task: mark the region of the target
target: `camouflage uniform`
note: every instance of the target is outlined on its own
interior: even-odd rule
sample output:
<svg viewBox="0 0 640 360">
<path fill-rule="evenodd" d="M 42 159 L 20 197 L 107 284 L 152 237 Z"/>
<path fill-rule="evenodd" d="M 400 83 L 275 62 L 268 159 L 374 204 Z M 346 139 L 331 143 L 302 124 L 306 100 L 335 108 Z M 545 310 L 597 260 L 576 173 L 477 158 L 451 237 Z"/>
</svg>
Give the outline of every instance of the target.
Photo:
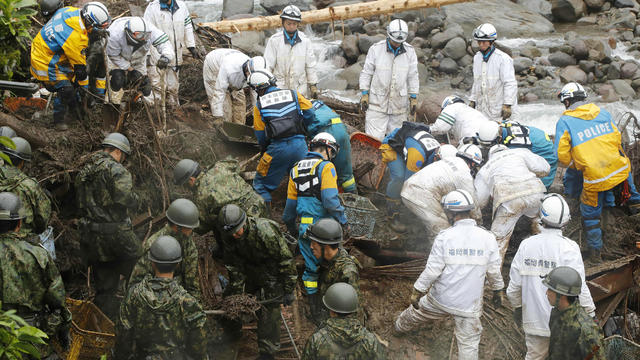
<svg viewBox="0 0 640 360">
<path fill-rule="evenodd" d="M 580 304 L 579 301 L 575 301 L 565 310 L 552 309 L 549 323 L 550 327 L 549 360 L 581 359 L 585 359 L 592 353 L 592 360 L 604 360 L 605 356 L 603 346 L 604 344 L 601 330 Z"/>
<path fill-rule="evenodd" d="M 381 360 L 386 359 L 386 350 L 374 334 L 363 327 L 358 319 L 352 315 L 344 317 L 329 318 L 325 323 L 325 326 L 315 332 L 306 343 L 304 351 L 302 355 L 302 360 L 331 360 L 335 359 L 346 360 Z"/>
<path fill-rule="evenodd" d="M 329 261 L 324 260 L 320 265 L 319 284 L 319 292 L 320 296 L 324 296 L 328 288 L 333 284 L 339 282 L 348 283 L 354 287 L 358 294 L 359 303 L 361 298 L 359 288 L 359 264 L 355 258 L 348 254 L 345 249 L 340 248 L 335 257 Z M 328 311 L 323 307 L 318 319 L 320 323 L 328 317 Z M 360 305 L 358 311 L 358 318 L 364 322 L 364 314 Z"/>
<path fill-rule="evenodd" d="M 236 204 L 246 212 L 247 216 L 256 217 L 261 217 L 266 215 L 266 206 L 263 198 L 254 191 L 252 187 L 237 172 L 237 161 L 232 159 L 218 161 L 211 169 L 201 172 L 196 179 L 195 186 L 195 201 L 200 213 L 200 227 L 196 230 L 200 233 L 205 233 L 211 230 L 216 230 L 217 217 L 222 207 L 228 204 Z"/>
<path fill-rule="evenodd" d="M 225 293 L 230 294 L 245 293 L 258 295 L 258 300 L 266 300 L 279 299 L 265 304 L 258 313 L 258 327 L 257 332 L 259 352 L 267 354 L 275 354 L 279 348 L 280 338 L 280 307 L 281 297 L 294 291 L 297 278 L 297 274 L 294 260 L 285 240 L 279 229 L 277 223 L 268 219 L 247 217 L 243 235 L 240 239 L 236 239 L 231 236 L 224 236 L 222 244 L 224 263 L 229 273 L 230 281 Z M 231 330 L 238 331 L 237 324 L 233 324 Z"/>
<path fill-rule="evenodd" d="M 141 282 L 131 287 L 121 306 L 117 327 L 116 359 L 144 359 L 148 360 L 163 359 L 205 359 L 207 355 L 207 335 L 205 330 L 206 316 L 199 302 L 184 289 L 179 284 L 175 279 L 163 278 L 157 278 L 147 275 Z"/>
<path fill-rule="evenodd" d="M 161 229 L 149 237 L 143 244 L 143 254 L 137 262 L 133 270 L 129 279 L 129 287 L 143 280 L 147 274 L 155 274 L 147 255 L 151 246 L 159 236 L 168 235 L 174 237 L 180 244 L 182 251 L 182 260 L 178 265 L 174 272 L 174 277 L 179 284 L 190 294 L 197 299 L 201 299 L 201 291 L 198 272 L 198 252 L 192 236 L 187 236 L 180 232 L 174 232 L 168 224 Z"/>
<path fill-rule="evenodd" d="M 30 324 L 43 330 L 52 339 L 59 333 L 68 331 L 71 321 L 71 313 L 65 308 L 65 291 L 62 279 L 54 262 L 42 247 L 31 245 L 15 233 L 0 234 L 0 298 L 3 310 L 13 309 Z M 51 353 L 51 349 L 44 347 L 40 348 L 41 355 L 45 356 Z"/>
<path fill-rule="evenodd" d="M 118 286 L 120 273 L 128 278 L 137 259 L 141 254 L 141 245 L 133 231 L 129 215 L 136 206 L 137 197 L 132 191 L 132 176 L 124 166 L 116 161 L 107 153 L 102 150 L 91 155 L 86 164 L 77 176 L 75 184 L 77 204 L 82 216 L 80 223 L 80 227 L 82 234 L 81 246 L 87 262 L 93 266 L 95 277 L 96 295 L 95 302 L 107 315 L 113 318 L 117 312 L 118 304 L 115 296 Z"/>
<path fill-rule="evenodd" d="M 0 166 L 0 191 L 6 191 L 15 193 L 20 197 L 26 217 L 23 220 L 19 234 L 25 236 L 31 233 L 41 233 L 46 230 L 48 224 L 51 216 L 51 201 L 35 179 L 29 177 L 16 167 L 10 166 Z"/>
</svg>

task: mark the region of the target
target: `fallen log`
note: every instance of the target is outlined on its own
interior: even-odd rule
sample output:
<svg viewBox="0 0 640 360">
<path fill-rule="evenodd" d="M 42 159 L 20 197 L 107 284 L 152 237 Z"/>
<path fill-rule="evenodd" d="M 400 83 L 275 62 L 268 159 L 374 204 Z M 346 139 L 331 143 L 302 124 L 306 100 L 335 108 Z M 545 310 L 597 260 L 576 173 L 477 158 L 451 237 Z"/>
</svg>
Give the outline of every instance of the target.
<svg viewBox="0 0 640 360">
<path fill-rule="evenodd" d="M 396 0 L 378 0 L 380 1 L 365 2 L 302 12 L 302 23 L 309 24 L 313 23 L 338 21 L 362 17 L 368 17 L 383 14 L 390 14 L 405 11 L 434 7 L 439 7 L 451 4 L 474 1 L 472 0 L 404 0 L 400 1 Z M 200 23 L 199 26 L 206 27 L 223 33 L 247 31 L 259 31 L 273 28 L 277 28 L 281 26 L 281 20 L 278 14 L 273 16 L 248 18 L 232 20 L 225 20 L 214 22 Z"/>
<path fill-rule="evenodd" d="M 29 142 L 32 147 L 36 148 L 41 147 L 45 147 L 49 142 L 38 133 L 34 127 L 24 122 L 9 114 L 4 113 L 0 113 L 0 126 L 8 126 L 12 128 L 17 134 L 25 139 Z"/>
<path fill-rule="evenodd" d="M 359 114 L 360 112 L 359 103 L 351 102 L 338 99 L 330 96 L 324 95 L 319 95 L 319 99 L 332 109 L 336 111 L 346 112 L 353 114 Z"/>
</svg>

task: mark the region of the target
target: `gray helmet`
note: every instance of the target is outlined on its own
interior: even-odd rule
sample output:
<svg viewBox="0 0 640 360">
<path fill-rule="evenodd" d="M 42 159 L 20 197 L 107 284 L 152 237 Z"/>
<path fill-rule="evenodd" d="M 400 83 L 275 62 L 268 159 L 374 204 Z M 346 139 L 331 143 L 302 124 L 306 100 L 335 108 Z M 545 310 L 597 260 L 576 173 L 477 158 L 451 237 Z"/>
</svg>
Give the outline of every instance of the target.
<svg viewBox="0 0 640 360">
<path fill-rule="evenodd" d="M 234 204 L 228 204 L 223 207 L 220 212 L 219 217 L 219 221 L 222 226 L 223 231 L 233 234 L 242 228 L 246 222 L 247 217 L 245 211 L 236 205 Z"/>
<path fill-rule="evenodd" d="M 183 159 L 178 162 L 174 169 L 173 178 L 174 184 L 178 185 L 182 185 L 184 183 L 192 176 L 197 172 L 199 165 L 197 162 L 190 159 Z"/>
<path fill-rule="evenodd" d="M 322 299 L 325 306 L 334 312 L 344 314 L 356 312 L 358 308 L 358 295 L 353 286 L 347 283 L 338 282 L 329 287 Z"/>
<path fill-rule="evenodd" d="M 10 138 L 16 137 L 17 134 L 16 133 L 11 127 L 7 126 L 4 126 L 0 127 L 0 136 L 4 136 Z"/>
<path fill-rule="evenodd" d="M 24 210 L 22 207 L 21 201 L 18 195 L 10 192 L 0 192 L 0 221 L 18 220 L 25 218 Z"/>
<path fill-rule="evenodd" d="M 32 153 L 31 147 L 28 141 L 21 137 L 13 137 L 11 140 L 13 141 L 16 147 L 15 149 L 11 149 L 4 151 L 9 153 L 9 154 L 18 158 L 25 161 L 31 161 Z"/>
<path fill-rule="evenodd" d="M 182 251 L 179 242 L 172 236 L 165 235 L 157 238 L 151 246 L 148 256 L 148 259 L 155 263 L 164 264 L 172 264 L 179 263 L 182 259 Z"/>
<path fill-rule="evenodd" d="M 555 268 L 543 278 L 542 283 L 551 290 L 559 294 L 567 296 L 577 296 L 581 293 L 582 281 L 580 275 L 575 269 L 567 266 L 561 266 Z"/>
<path fill-rule="evenodd" d="M 130 156 L 131 150 L 129 141 L 127 137 L 120 133 L 111 133 L 105 137 L 101 144 L 101 145 L 106 146 L 111 146 L 121 150 L 126 154 Z"/>
<path fill-rule="evenodd" d="M 306 233 L 309 239 L 317 242 L 321 244 L 325 244 L 329 245 L 342 243 L 343 239 L 342 228 L 340 224 L 333 218 L 323 218 L 318 221 L 314 224 L 309 227 Z"/>
<path fill-rule="evenodd" d="M 181 198 L 173 201 L 168 208 L 165 214 L 167 218 L 170 222 L 179 226 L 191 229 L 197 228 L 199 225 L 199 212 L 197 206 L 191 201 L 187 199 Z"/>
<path fill-rule="evenodd" d="M 63 1 L 61 0 L 39 0 L 38 2 L 40 9 L 40 14 L 44 17 L 46 18 L 52 16 L 56 11 L 64 6 Z"/>
</svg>

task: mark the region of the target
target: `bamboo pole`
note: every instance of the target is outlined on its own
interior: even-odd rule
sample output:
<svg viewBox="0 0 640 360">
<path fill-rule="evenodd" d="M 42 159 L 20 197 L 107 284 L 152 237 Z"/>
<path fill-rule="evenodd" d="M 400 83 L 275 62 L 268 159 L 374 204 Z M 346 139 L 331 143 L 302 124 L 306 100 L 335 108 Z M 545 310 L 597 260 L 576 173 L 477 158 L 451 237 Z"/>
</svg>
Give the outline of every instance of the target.
<svg viewBox="0 0 640 360">
<path fill-rule="evenodd" d="M 372 16 L 382 14 L 387 14 L 432 7 L 439 7 L 451 4 L 474 1 L 471 0 L 379 0 L 371 2 L 365 2 L 302 12 L 302 23 L 306 24 L 350 19 L 355 18 Z M 278 14 L 273 16 L 248 18 L 232 20 L 224 20 L 216 22 L 200 23 L 199 26 L 207 27 L 223 33 L 247 31 L 259 31 L 272 28 L 277 28 L 281 26 L 281 20 Z"/>
</svg>

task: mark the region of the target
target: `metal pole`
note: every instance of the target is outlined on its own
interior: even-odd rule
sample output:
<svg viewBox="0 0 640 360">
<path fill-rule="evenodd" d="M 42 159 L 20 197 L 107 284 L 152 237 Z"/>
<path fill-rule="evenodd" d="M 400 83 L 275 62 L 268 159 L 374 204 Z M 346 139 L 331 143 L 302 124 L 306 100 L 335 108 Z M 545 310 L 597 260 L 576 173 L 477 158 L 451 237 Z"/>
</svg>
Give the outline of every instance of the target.
<svg viewBox="0 0 640 360">
<path fill-rule="evenodd" d="M 286 321 L 283 314 L 282 309 L 280 309 L 280 315 L 291 342 L 292 342 L 294 350 L 298 359 L 301 359 L 301 356 L 299 352 L 296 344 L 290 330 Z"/>
</svg>

